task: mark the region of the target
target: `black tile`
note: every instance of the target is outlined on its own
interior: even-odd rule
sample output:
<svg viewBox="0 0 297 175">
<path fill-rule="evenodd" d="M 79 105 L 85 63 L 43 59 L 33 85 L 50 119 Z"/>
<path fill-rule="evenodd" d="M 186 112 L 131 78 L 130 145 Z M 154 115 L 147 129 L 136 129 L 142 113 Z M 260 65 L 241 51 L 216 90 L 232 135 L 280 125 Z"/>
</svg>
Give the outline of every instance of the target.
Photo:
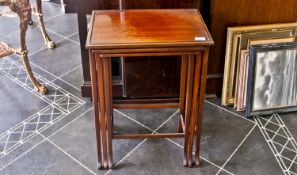
<svg viewBox="0 0 297 175">
<path fill-rule="evenodd" d="M 216 107 L 222 108 L 228 111 L 230 111 L 230 112 L 242 117 L 245 118 L 246 114 L 246 111 L 236 111 L 236 109 L 232 106 L 234 105 L 225 106 L 221 105 L 221 98 L 210 98 L 205 100 L 207 101 L 205 102 L 218 106 Z M 245 119 L 252 121 L 250 122 L 254 122 L 253 118 L 251 117 L 247 118 Z"/>
<path fill-rule="evenodd" d="M 75 14 L 66 14 L 59 16 L 56 18 L 50 20 L 46 22 L 46 27 L 50 30 L 63 36 L 63 37 L 67 37 L 74 34 L 74 33 L 78 32 L 78 24 L 77 15 Z"/>
<path fill-rule="evenodd" d="M 236 116 L 207 103 L 204 104 L 203 119 L 202 129 L 201 146 L 201 156 L 210 161 L 218 165 L 218 166 L 222 166 L 246 135 L 252 128 L 254 124 L 246 120 Z M 176 116 L 162 127 L 158 132 L 176 132 L 177 130 L 178 117 Z M 183 139 L 182 138 L 178 139 L 171 139 L 183 146 Z"/>
<path fill-rule="evenodd" d="M 255 128 L 244 142 L 239 148 L 234 155 L 226 165 L 224 168 L 230 172 L 236 174 L 245 175 L 259 175 L 283 174 L 283 173 L 275 158 L 273 154 L 261 133 L 259 129 Z"/>
<path fill-rule="evenodd" d="M 77 43 L 78 44 L 80 44 L 80 40 L 79 35 L 78 33 L 74 35 L 67 38 Z"/>
<path fill-rule="evenodd" d="M 73 113 L 68 114 L 61 118 L 61 119 L 51 126 L 47 128 L 42 131 L 41 130 L 41 134 L 47 137 L 53 134 L 59 130 L 64 127 L 71 122 L 75 121 L 77 118 L 86 113 L 92 108 L 91 102 L 85 102 L 87 103 L 83 105 L 77 109 L 72 112 Z"/>
<path fill-rule="evenodd" d="M 18 158 L 23 154 L 29 150 L 33 148 L 44 140 L 45 139 L 41 136 L 37 134 L 34 134 L 31 138 L 22 144 L 20 144 L 17 146 L 12 150 L 8 152 L 5 156 L 1 156 L 0 161 L 0 169 L 1 169 L 8 164 L 13 162 L 14 160 Z M 1 171 L 0 173 L 1 175 Z"/>
<path fill-rule="evenodd" d="M 49 138 L 63 149 L 74 157 L 92 170 L 97 172 L 100 174 L 105 171 L 97 171 L 97 159 L 95 129 L 93 117 L 93 109 L 82 116 L 77 120 L 66 127 L 55 135 Z M 113 142 L 113 157 L 114 163 L 118 162 L 121 159 L 138 144 L 142 141 L 140 140 L 122 140 L 114 139 Z M 143 133 L 149 133 L 146 129 L 140 126 L 136 125 L 131 121 L 120 115 L 115 112 L 114 117 L 115 124 L 114 125 L 115 132 L 119 131 L 123 132 L 127 132 L 132 131 Z"/>
<path fill-rule="evenodd" d="M 164 139 L 148 139 L 129 156 L 108 174 L 115 175 L 117 174 L 124 175 L 136 174 L 141 175 L 152 175 L 150 174 L 159 175 L 188 175 L 193 174 L 197 175 L 198 174 L 213 175 L 220 170 L 216 167 L 204 161 L 203 160 L 200 167 L 191 168 L 187 168 L 183 167 L 183 152 L 180 148 L 175 145 Z"/>
<path fill-rule="evenodd" d="M 291 133 L 295 140 L 297 139 L 297 129 L 296 125 L 297 121 L 297 113 L 295 112 L 291 112 L 293 113 L 281 114 L 280 115 L 281 119 L 284 123 L 285 125 L 288 129 L 290 133 Z"/>
<path fill-rule="evenodd" d="M 82 175 L 92 174 L 87 170 L 69 157 L 50 143 L 46 141 L 38 146 L 30 152 L 17 160 L 12 164 L 1 171 L 0 173 L 4 175 L 38 175 L 42 174 L 55 175 L 59 174 L 68 175 Z"/>
<path fill-rule="evenodd" d="M 58 78 L 55 80 L 51 82 L 58 86 L 62 88 L 73 95 L 85 101 L 89 101 L 91 99 L 89 98 L 84 98 L 81 96 L 81 92 L 80 87 L 77 87 L 66 81 L 60 78 Z"/>
<path fill-rule="evenodd" d="M 221 172 L 217 175 L 231 175 L 231 174 L 227 172 L 222 170 L 223 171 L 219 171 Z"/>
<path fill-rule="evenodd" d="M 49 104 L 42 100 L 38 97 L 34 95 L 30 92 L 6 77 L 2 74 L 0 74 L 0 102 L 1 106 L 0 115 L 0 133 L 2 133 L 9 129 L 13 127 L 17 124 L 23 121 L 44 108 L 49 105 Z"/>
<path fill-rule="evenodd" d="M 19 29 L 19 19 L 17 18 L 4 17 L 0 17 L 0 40 L 3 41 L 5 40 L 3 38 L 17 32 Z"/>
<path fill-rule="evenodd" d="M 62 79 L 78 88 L 80 88 L 82 86 L 83 82 L 83 75 L 82 66 L 80 66 L 78 67 L 73 70 L 62 76 L 61 75 L 61 79 Z"/>
<path fill-rule="evenodd" d="M 125 114 L 135 120 L 148 127 L 153 130 L 157 129 L 158 127 L 170 117 L 178 110 L 176 109 L 121 109 L 119 111 Z"/>
<path fill-rule="evenodd" d="M 61 6 L 54 3 L 48 2 L 43 1 L 42 3 L 42 7 L 44 19 L 46 22 L 48 19 L 52 19 L 52 18 L 63 14 L 62 8 Z"/>
<path fill-rule="evenodd" d="M 41 67 L 47 71 L 55 75 L 55 76 L 59 76 L 66 72 L 67 72 L 80 65 L 81 63 L 80 49 L 77 45 L 72 42 L 67 40 L 63 40 L 63 41 L 57 43 L 57 48 L 53 49 L 45 49 L 37 53 L 30 56 L 30 61 L 35 64 Z"/>
<path fill-rule="evenodd" d="M 29 27 L 26 34 L 26 43 L 29 54 L 30 55 L 42 49 L 47 47 L 44 42 L 43 37 L 40 30 L 38 26 L 33 26 L 35 27 Z M 19 48 L 20 47 L 19 36 L 19 31 L 1 39 L 2 42 L 6 42 L 7 43 L 11 46 L 15 48 Z M 53 41 L 60 41 L 62 38 L 55 34 L 49 31 L 47 31 L 48 34 Z"/>
<path fill-rule="evenodd" d="M 53 80 L 57 79 L 57 77 L 44 69 L 41 67 L 37 65 L 32 62 L 30 62 L 30 65 L 33 72 L 36 77 L 39 75 L 40 76 L 49 81 L 53 81 Z M 18 55 L 14 54 L 7 57 L 13 61 L 17 62 L 19 64 L 23 67 L 24 67 L 22 57 Z M 29 57 L 30 59 L 30 56 Z"/>
</svg>

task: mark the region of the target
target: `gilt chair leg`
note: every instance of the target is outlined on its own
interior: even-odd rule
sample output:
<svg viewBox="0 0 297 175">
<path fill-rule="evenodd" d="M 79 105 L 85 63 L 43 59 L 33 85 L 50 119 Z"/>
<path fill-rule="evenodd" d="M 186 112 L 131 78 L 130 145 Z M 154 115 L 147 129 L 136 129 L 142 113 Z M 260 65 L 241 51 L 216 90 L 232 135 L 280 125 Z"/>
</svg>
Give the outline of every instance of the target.
<svg viewBox="0 0 297 175">
<path fill-rule="evenodd" d="M 31 11 L 29 7 L 28 9 L 22 10 L 19 9 L 16 11 L 20 19 L 20 47 L 20 51 L 16 52 L 22 56 L 23 62 L 24 65 L 31 81 L 34 87 L 38 92 L 42 94 L 46 94 L 48 92 L 47 88 L 43 85 L 40 84 L 36 79 L 32 71 L 28 58 L 28 51 L 26 45 L 25 39 L 26 37 L 26 33 L 29 23 L 31 20 Z"/>
<path fill-rule="evenodd" d="M 44 21 L 43 19 L 42 8 L 42 4 L 41 0 L 36 0 L 36 12 L 33 14 L 37 15 L 38 21 L 39 24 L 38 24 L 43 36 L 44 41 L 48 48 L 55 48 L 56 46 L 55 42 L 52 40 L 51 39 L 48 35 L 45 29 Z"/>
</svg>

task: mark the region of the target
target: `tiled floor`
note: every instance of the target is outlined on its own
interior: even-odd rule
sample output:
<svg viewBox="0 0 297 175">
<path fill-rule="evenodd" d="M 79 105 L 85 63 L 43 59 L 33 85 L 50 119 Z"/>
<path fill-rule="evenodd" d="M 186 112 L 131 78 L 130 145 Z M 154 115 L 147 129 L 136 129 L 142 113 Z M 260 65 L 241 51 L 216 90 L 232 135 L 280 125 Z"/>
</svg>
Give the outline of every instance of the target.
<svg viewBox="0 0 297 175">
<path fill-rule="evenodd" d="M 297 146 L 296 142 L 297 134 L 297 113 L 249 119 L 242 118 L 243 114 L 234 112 L 232 108 L 219 107 L 219 100 L 205 100 L 201 152 L 202 165 L 198 168 L 183 168 L 182 163 L 182 139 L 113 140 L 114 158 L 114 168 L 108 171 L 98 170 L 96 162 L 96 152 L 95 133 L 92 113 L 93 109 L 90 100 L 80 97 L 80 85 L 82 81 L 82 73 L 76 14 L 63 14 L 59 6 L 48 2 L 44 2 L 45 22 L 50 36 L 57 42 L 57 48 L 52 50 L 46 48 L 43 44 L 40 32 L 37 28 L 29 28 L 27 38 L 31 64 L 33 69 L 39 80 L 48 86 L 50 90 L 49 95 L 41 96 L 33 90 L 18 56 L 14 55 L 0 60 L 0 175 L 21 175 L 60 174 L 67 175 L 102 174 L 141 175 L 150 174 L 171 175 L 190 174 L 213 175 L 237 174 L 242 175 L 297 175 Z M 167 132 L 176 130 L 178 113 L 177 109 L 166 109 L 162 110 L 114 110 L 115 132 L 137 133 Z M 18 46 L 16 40 L 18 36 L 17 25 L 17 19 L 9 19 L 0 17 L 0 40 L 8 42 L 14 46 Z"/>
</svg>

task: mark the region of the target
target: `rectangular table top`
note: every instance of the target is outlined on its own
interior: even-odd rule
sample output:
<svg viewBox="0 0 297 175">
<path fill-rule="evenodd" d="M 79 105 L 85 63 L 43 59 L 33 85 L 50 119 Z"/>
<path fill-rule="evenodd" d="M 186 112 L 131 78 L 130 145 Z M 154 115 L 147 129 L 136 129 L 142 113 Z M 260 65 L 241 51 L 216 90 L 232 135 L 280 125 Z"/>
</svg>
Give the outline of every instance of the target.
<svg viewBox="0 0 297 175">
<path fill-rule="evenodd" d="M 171 47 L 183 47 L 204 46 L 213 45 L 213 40 L 199 12 L 195 9 L 161 9 L 155 10 L 101 10 L 93 11 L 86 47 L 89 49 L 113 49 L 146 48 Z"/>
</svg>

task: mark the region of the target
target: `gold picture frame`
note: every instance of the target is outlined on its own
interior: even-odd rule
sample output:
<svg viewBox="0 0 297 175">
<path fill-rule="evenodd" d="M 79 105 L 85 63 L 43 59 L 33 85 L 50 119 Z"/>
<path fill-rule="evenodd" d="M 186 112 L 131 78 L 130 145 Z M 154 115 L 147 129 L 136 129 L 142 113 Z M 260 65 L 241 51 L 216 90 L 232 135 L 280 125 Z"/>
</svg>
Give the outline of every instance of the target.
<svg viewBox="0 0 297 175">
<path fill-rule="evenodd" d="M 262 25 L 252 26 L 232 27 L 228 28 L 227 36 L 226 49 L 225 61 L 224 76 L 222 94 L 222 105 L 231 105 L 235 103 L 236 86 L 235 86 L 237 74 L 237 68 L 240 57 L 238 57 L 240 50 L 240 46 L 241 36 L 245 34 L 262 33 L 265 37 L 265 33 L 271 33 L 275 32 L 275 36 L 267 38 L 270 39 L 282 38 L 284 36 L 277 36 L 277 33 L 283 32 L 283 31 L 292 33 L 292 37 L 296 38 L 297 23 L 283 23 L 281 24 Z"/>
</svg>

